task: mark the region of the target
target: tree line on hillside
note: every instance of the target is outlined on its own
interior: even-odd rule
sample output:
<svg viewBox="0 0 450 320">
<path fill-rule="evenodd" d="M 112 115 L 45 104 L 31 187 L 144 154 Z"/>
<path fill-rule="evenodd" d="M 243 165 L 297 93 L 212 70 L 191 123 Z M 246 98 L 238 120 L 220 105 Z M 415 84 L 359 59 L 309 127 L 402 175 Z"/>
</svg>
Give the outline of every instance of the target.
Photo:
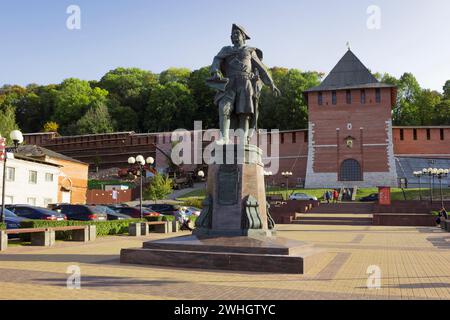
<svg viewBox="0 0 450 320">
<path fill-rule="evenodd" d="M 136 68 L 118 68 L 107 73 L 98 81 L 86 81 L 74 78 L 65 79 L 61 84 L 41 85 L 31 84 L 26 87 L 15 85 L 5 85 L 0 88 L 0 133 L 4 136 L 13 129 L 18 128 L 27 133 L 56 131 L 63 135 L 71 135 L 105 133 L 117 131 L 153 132 L 170 131 L 180 128 L 193 129 L 194 120 L 203 120 L 203 129 L 218 128 L 218 115 L 217 108 L 213 103 L 215 91 L 206 86 L 205 81 L 210 75 L 208 66 L 193 71 L 185 68 L 171 68 L 159 74 Z M 307 128 L 308 119 L 306 102 L 302 93 L 306 89 L 319 84 L 324 74 L 317 72 L 304 72 L 297 69 L 275 67 L 270 69 L 275 82 L 282 93 L 282 97 L 274 98 L 265 86 L 261 95 L 259 124 L 260 128 L 276 128 L 283 130 Z M 398 99 L 393 111 L 393 120 L 395 125 L 442 125 L 450 123 L 450 80 L 445 83 L 443 93 L 421 88 L 412 73 L 405 73 L 398 79 L 388 74 L 374 74 L 378 79 L 398 86 Z"/>
</svg>

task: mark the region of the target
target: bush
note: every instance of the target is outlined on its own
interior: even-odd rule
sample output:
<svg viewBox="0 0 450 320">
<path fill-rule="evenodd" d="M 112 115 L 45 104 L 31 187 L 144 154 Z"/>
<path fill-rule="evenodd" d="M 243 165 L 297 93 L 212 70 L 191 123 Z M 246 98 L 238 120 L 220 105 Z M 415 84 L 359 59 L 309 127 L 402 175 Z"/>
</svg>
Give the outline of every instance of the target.
<svg viewBox="0 0 450 320">
<path fill-rule="evenodd" d="M 77 221 L 73 220 L 63 221 L 30 220 L 21 222 L 21 228 L 46 228 L 55 227 L 74 226 L 95 225 L 96 227 L 97 236 L 101 236 L 122 234 L 128 232 L 128 227 L 130 223 L 140 222 L 140 219 L 128 219 L 126 220 L 95 221 Z M 70 239 L 71 231 L 60 231 L 56 233 L 56 240 L 66 240 Z M 23 234 L 24 238 L 20 237 L 24 240 L 30 236 L 26 234 Z"/>
<path fill-rule="evenodd" d="M 202 206 L 203 198 L 198 198 L 192 197 L 194 198 L 190 198 L 184 199 L 183 204 L 183 206 L 189 207 L 193 207 L 200 208 L 201 210 Z"/>
</svg>

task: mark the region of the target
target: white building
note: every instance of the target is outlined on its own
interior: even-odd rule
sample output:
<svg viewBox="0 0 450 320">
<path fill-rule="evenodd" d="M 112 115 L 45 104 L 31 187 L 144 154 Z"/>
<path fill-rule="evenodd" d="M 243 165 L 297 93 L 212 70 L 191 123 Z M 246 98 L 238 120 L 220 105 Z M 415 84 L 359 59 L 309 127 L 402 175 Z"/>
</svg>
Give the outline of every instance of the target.
<svg viewBox="0 0 450 320">
<path fill-rule="evenodd" d="M 60 174 L 60 166 L 24 156 L 8 154 L 6 169 L 5 204 L 27 204 L 35 206 L 45 207 L 49 204 L 58 202 L 58 178 Z M 3 181 L 3 162 L 1 162 L 0 177 L 0 181 Z M 0 195 L 3 191 L 1 182 L 0 184 Z M 0 205 L 2 200 L 0 196 Z"/>
</svg>

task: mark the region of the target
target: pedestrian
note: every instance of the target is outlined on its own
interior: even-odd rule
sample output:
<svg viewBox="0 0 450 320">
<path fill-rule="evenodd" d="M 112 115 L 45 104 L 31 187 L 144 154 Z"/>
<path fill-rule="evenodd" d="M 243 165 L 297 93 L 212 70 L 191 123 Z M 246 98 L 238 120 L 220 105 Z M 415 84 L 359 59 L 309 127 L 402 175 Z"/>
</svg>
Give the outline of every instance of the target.
<svg viewBox="0 0 450 320">
<path fill-rule="evenodd" d="M 335 188 L 333 191 L 333 201 L 334 203 L 338 203 L 339 194 L 337 190 Z"/>
<path fill-rule="evenodd" d="M 448 219 L 448 215 L 445 208 L 443 207 L 440 212 L 439 215 L 440 216 L 444 218 L 446 220 Z"/>
<path fill-rule="evenodd" d="M 186 230 L 193 231 L 193 229 L 189 226 L 190 220 L 188 217 L 188 215 L 186 213 L 187 208 L 185 207 L 181 207 L 178 212 L 179 217 L 180 229 L 181 230 Z"/>
<path fill-rule="evenodd" d="M 328 191 L 327 189 L 324 193 L 323 197 L 326 202 L 329 203 L 329 196 Z"/>
</svg>

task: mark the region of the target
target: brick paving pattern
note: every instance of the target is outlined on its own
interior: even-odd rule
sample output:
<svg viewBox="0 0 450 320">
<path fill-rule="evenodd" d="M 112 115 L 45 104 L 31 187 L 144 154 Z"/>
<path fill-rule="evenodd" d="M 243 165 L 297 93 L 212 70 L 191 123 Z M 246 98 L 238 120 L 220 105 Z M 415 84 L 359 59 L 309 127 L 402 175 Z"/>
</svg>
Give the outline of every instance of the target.
<svg viewBox="0 0 450 320">
<path fill-rule="evenodd" d="M 134 238 L 122 236 L 100 238 L 91 243 L 59 242 L 53 248 L 11 246 L 0 255 L 0 299 L 194 299 L 249 299 L 253 300 L 268 299 L 424 299 L 450 299 L 450 234 L 431 227 L 337 226 L 315 225 L 279 225 L 279 235 L 286 238 L 311 242 L 326 252 L 320 260 L 305 275 L 277 274 L 165 268 L 161 267 L 119 264 L 120 248 L 140 247 L 143 241 L 163 238 L 167 235 L 153 234 L 147 237 Z M 66 283 L 69 276 L 68 266 L 79 266 L 81 273 L 81 289 L 68 289 Z M 367 287 L 369 266 L 378 266 L 381 273 L 381 289 L 371 289 Z"/>
</svg>

